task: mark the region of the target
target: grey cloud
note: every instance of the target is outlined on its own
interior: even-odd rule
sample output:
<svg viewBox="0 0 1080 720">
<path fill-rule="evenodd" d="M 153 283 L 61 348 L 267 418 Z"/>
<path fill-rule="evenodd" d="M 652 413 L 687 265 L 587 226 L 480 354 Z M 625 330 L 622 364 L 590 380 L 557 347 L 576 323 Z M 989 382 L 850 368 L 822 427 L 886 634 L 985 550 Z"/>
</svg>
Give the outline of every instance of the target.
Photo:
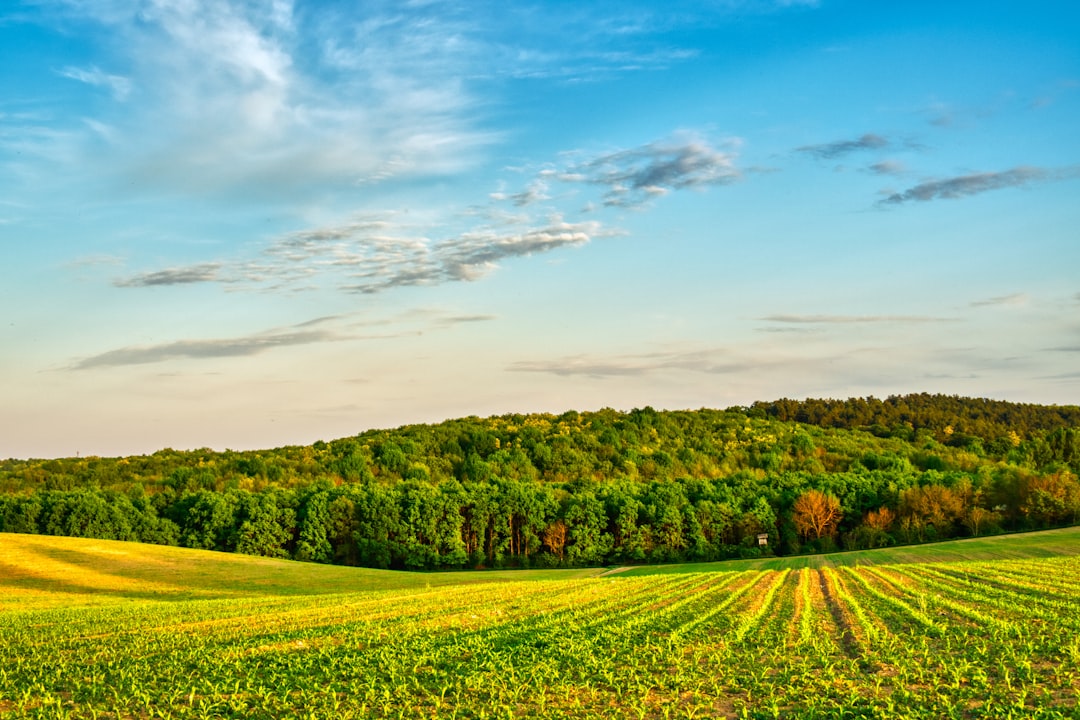
<svg viewBox="0 0 1080 720">
<path fill-rule="evenodd" d="M 804 327 L 790 326 L 771 326 L 771 327 L 756 328 L 756 332 L 773 333 L 796 333 L 805 334 L 820 333 L 821 330 Z"/>
<path fill-rule="evenodd" d="M 86 358 L 74 364 L 71 369 L 76 370 L 145 364 L 177 359 L 202 359 L 249 356 L 275 348 L 309 344 L 341 339 L 332 333 L 324 331 L 307 331 L 301 332 L 261 334 L 238 338 L 206 340 L 183 340 L 159 345 L 122 348 Z"/>
<path fill-rule="evenodd" d="M 451 314 L 441 310 L 409 311 L 392 317 L 355 320 L 355 315 L 334 315 L 319 317 L 284 327 L 232 338 L 212 339 L 188 339 L 154 345 L 124 347 L 79 360 L 66 369 L 80 370 L 148 364 L 174 360 L 197 360 L 252 356 L 280 348 L 335 342 L 366 340 L 379 340 L 418 335 L 428 330 L 447 329 L 463 323 L 473 323 L 496 319 L 491 315 L 478 315 Z M 374 326 L 393 326 L 383 333 L 357 332 L 360 328 L 369 328 Z"/>
<path fill-rule="evenodd" d="M 881 202 L 888 204 L 900 204 L 912 201 L 923 202 L 938 199 L 957 199 L 999 189 L 1024 186 L 1036 182 L 1063 179 L 1077 175 L 1076 169 L 1054 170 L 1028 166 L 1021 166 L 1006 171 L 977 173 L 921 183 L 910 188 L 902 193 L 895 193 Z"/>
<path fill-rule="evenodd" d="M 1044 376 L 1040 379 L 1059 380 L 1080 380 L 1080 371 L 1076 372 L 1072 372 L 1054 375 Z"/>
<path fill-rule="evenodd" d="M 973 307 L 978 307 L 1001 306 L 1001 305 L 1012 306 L 1023 305 L 1027 303 L 1029 299 L 1027 295 L 1023 293 L 1012 294 L 974 301 L 969 304 Z"/>
<path fill-rule="evenodd" d="M 654 197 L 661 196 L 673 190 L 734 183 L 742 176 L 734 163 L 735 153 L 717 151 L 703 141 L 695 138 L 677 139 L 672 141 L 654 143 L 637 148 L 604 155 L 555 175 L 558 179 L 568 182 L 585 182 L 608 187 L 604 197 L 604 205 L 620 207 L 638 207 Z"/>
<path fill-rule="evenodd" d="M 583 245 L 602 232 L 599 224 L 594 222 L 568 223 L 557 221 L 544 228 L 526 230 L 516 233 L 501 233 L 493 231 L 474 231 L 433 245 L 420 248 L 400 261 L 378 262 L 371 264 L 352 276 L 362 282 L 345 287 L 349 290 L 370 294 L 400 286 L 434 285 L 450 282 L 476 280 L 493 270 L 501 260 L 551 251 L 562 247 Z"/>
<path fill-rule="evenodd" d="M 113 284 L 118 287 L 143 287 L 181 285 L 207 282 L 222 281 L 219 272 L 222 264 L 214 262 L 166 269 L 158 271 L 143 273 L 129 277 L 115 280 Z"/>
<path fill-rule="evenodd" d="M 868 168 L 872 173 L 880 175 L 901 175 L 906 171 L 906 167 L 902 162 L 886 160 L 870 165 Z"/>
<path fill-rule="evenodd" d="M 921 323 L 948 322 L 950 319 L 925 316 L 878 315 L 866 316 L 844 315 L 809 315 L 787 314 L 777 314 L 758 318 L 763 321 L 790 324 L 855 324 L 878 323 Z"/>
<path fill-rule="evenodd" d="M 508 200 L 518 207 L 525 207 L 540 202 L 551 199 L 547 194 L 547 184 L 540 180 L 537 180 L 532 183 L 521 192 L 513 194 L 508 194 L 499 192 L 490 194 L 491 199 L 499 201 Z"/>
<path fill-rule="evenodd" d="M 795 149 L 799 152 L 805 153 L 821 159 L 834 159 L 855 152 L 880 149 L 889 145 L 889 141 L 884 137 L 876 134 L 868 133 L 855 140 L 845 140 L 822 144 L 803 146 Z"/>
<path fill-rule="evenodd" d="M 494 315 L 455 315 L 442 318 L 436 321 L 436 325 L 443 327 L 447 327 L 462 324 L 468 324 L 491 321 L 498 318 Z"/>
<path fill-rule="evenodd" d="M 710 374 L 725 374 L 741 372 L 758 367 L 757 363 L 742 361 L 719 361 L 716 356 L 724 355 L 723 351 L 711 350 L 685 352 L 653 353 L 599 358 L 587 355 L 572 356 L 559 359 L 521 361 L 510 364 L 506 369 L 512 372 L 549 373 L 561 376 L 612 377 L 639 376 L 663 370 L 678 370 Z"/>
<path fill-rule="evenodd" d="M 316 318 L 293 325 L 294 328 L 305 328 L 332 323 L 343 319 L 346 317 L 342 315 L 330 315 Z"/>
<path fill-rule="evenodd" d="M 1080 345 L 1076 346 L 1063 346 L 1047 348 L 1048 351 L 1055 352 L 1080 352 Z"/>
<path fill-rule="evenodd" d="M 924 112 L 928 117 L 929 124 L 942 128 L 948 127 L 952 125 L 954 121 L 954 111 L 952 107 L 947 104 L 938 102 L 940 103 L 934 103 L 927 107 Z"/>
</svg>

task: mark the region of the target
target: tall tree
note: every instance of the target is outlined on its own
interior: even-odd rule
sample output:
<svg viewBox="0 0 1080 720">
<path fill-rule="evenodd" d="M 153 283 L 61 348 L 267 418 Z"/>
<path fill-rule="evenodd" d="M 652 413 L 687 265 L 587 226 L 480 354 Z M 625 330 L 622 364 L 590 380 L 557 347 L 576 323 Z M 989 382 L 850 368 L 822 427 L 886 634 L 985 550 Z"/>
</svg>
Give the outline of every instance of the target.
<svg viewBox="0 0 1080 720">
<path fill-rule="evenodd" d="M 836 497 L 811 488 L 800 495 L 796 500 L 793 506 L 793 521 L 798 531 L 803 537 L 818 540 L 824 537 L 833 537 L 842 516 L 840 502 Z"/>
</svg>

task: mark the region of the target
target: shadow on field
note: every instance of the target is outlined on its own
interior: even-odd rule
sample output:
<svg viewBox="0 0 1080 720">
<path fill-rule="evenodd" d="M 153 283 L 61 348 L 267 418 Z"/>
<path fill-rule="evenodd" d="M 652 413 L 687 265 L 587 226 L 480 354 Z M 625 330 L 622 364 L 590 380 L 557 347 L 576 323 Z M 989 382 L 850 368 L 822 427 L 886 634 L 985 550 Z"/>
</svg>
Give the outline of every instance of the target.
<svg viewBox="0 0 1080 720">
<path fill-rule="evenodd" d="M 265 593 L 265 588 L 251 587 L 245 593 L 241 587 L 227 585 L 220 577 L 201 576 L 197 569 L 163 559 L 139 558 L 133 562 L 128 556 L 61 548 L 33 541 L 24 543 L 22 566 L 0 561 L 0 585 L 41 591 L 153 600 L 206 599 L 240 597 Z"/>
<path fill-rule="evenodd" d="M 67 578 L 56 576 L 43 576 L 29 572 L 24 568 L 0 562 L 0 585 L 9 589 L 20 589 L 46 593 L 77 595 L 90 595 L 139 600 L 154 600 L 179 599 L 190 597 L 190 593 L 180 592 L 174 593 L 140 590 L 129 588 L 113 588 L 96 584 L 83 584 Z"/>
</svg>

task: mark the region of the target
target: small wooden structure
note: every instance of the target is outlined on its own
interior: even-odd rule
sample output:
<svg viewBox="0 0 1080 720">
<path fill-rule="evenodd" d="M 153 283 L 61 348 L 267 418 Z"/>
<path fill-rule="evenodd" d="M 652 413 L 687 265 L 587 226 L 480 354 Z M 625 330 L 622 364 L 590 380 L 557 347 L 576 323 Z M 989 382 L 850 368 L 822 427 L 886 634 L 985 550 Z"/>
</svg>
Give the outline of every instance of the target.
<svg viewBox="0 0 1080 720">
<path fill-rule="evenodd" d="M 768 533 L 757 534 L 757 542 L 758 546 L 768 546 Z"/>
</svg>

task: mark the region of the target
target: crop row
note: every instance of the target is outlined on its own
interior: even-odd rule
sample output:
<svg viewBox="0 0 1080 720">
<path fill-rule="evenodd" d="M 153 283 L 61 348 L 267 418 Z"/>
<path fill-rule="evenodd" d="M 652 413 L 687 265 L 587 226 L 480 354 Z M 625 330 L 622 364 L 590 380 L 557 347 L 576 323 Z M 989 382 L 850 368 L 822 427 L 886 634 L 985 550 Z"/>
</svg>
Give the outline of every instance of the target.
<svg viewBox="0 0 1080 720">
<path fill-rule="evenodd" d="M 0 716 L 15 718 L 272 718 L 757 717 L 1076 717 L 1080 678 L 1077 558 L 979 563 L 762 571 L 522 582 L 308 597 L 172 602 L 141 601 L 98 608 L 8 612 L 0 615 Z"/>
</svg>

